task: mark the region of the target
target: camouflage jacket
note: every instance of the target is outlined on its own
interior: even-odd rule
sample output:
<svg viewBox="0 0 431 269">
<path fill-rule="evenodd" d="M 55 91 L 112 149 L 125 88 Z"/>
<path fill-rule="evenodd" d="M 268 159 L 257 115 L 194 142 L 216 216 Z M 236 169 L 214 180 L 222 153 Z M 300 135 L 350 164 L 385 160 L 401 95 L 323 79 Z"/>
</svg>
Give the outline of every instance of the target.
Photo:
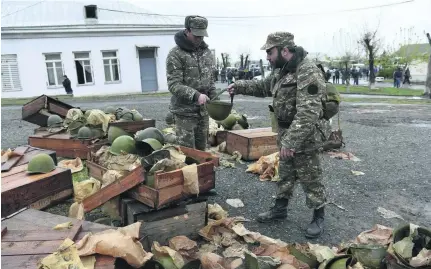
<svg viewBox="0 0 431 269">
<path fill-rule="evenodd" d="M 177 46 L 170 50 L 166 60 L 166 67 L 168 87 L 172 95 L 171 99 L 170 110 L 173 114 L 177 114 L 185 116 L 190 116 L 207 115 L 206 107 L 197 104 L 198 97 L 202 93 L 208 95 L 209 99 L 216 95 L 213 74 L 214 67 L 213 55 L 204 41 L 197 49 L 186 37 L 183 30 L 174 35 Z"/>
<path fill-rule="evenodd" d="M 274 111 L 279 123 L 279 146 L 298 151 L 320 147 L 323 139 L 318 127 L 325 127 L 327 121 L 323 119 L 322 100 L 326 90 L 324 75 L 316 65 L 305 57 L 298 65 L 295 72 L 289 72 L 282 70 L 274 72 L 263 80 L 257 81 L 239 81 L 235 82 L 235 91 L 239 94 L 250 95 L 258 97 L 273 97 L 273 105 Z"/>
</svg>

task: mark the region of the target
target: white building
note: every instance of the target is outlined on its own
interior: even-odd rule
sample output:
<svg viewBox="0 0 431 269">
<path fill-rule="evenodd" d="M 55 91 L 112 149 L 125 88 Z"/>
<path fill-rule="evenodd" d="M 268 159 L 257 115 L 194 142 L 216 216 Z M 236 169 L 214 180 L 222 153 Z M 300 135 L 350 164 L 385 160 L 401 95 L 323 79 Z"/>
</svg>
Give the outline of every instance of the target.
<svg viewBox="0 0 431 269">
<path fill-rule="evenodd" d="M 156 15 L 144 15 L 149 12 L 138 8 L 130 3 L 118 1 L 94 1 L 90 2 L 66 1 L 3 1 L 1 7 L 1 60 L 2 98 L 34 97 L 44 94 L 49 95 L 66 94 L 62 82 L 64 73 L 69 78 L 75 96 L 136 93 L 143 92 L 166 91 L 167 86 L 165 60 L 170 49 L 175 46 L 174 34 L 184 27 L 181 19 L 173 19 Z"/>
</svg>

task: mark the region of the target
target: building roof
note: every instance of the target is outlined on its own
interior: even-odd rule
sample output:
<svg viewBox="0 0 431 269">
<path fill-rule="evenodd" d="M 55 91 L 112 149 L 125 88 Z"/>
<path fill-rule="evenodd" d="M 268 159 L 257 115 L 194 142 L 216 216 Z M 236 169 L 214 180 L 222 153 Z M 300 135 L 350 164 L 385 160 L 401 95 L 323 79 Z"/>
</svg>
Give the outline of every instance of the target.
<svg viewBox="0 0 431 269">
<path fill-rule="evenodd" d="M 169 26 L 180 27 L 183 23 L 183 18 L 160 16 L 156 15 L 136 14 L 137 13 L 151 13 L 151 12 L 124 1 L 103 1 L 97 0 L 91 1 L 86 0 L 82 1 L 2 1 L 1 6 L 1 16 L 2 14 L 1 25 L 2 29 L 6 27 L 28 27 L 61 26 L 74 26 L 89 25 L 85 18 L 84 6 L 89 5 L 97 5 L 98 13 L 97 25 L 132 25 L 136 26 L 140 25 L 153 26 Z M 118 10 L 124 12 L 111 11 L 109 10 Z"/>
</svg>

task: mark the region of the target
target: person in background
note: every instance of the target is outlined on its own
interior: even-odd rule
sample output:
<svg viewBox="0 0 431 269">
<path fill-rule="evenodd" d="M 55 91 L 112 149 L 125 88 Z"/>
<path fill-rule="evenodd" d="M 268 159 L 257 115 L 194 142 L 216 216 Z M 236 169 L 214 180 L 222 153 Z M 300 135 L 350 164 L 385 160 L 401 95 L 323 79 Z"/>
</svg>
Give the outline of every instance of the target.
<svg viewBox="0 0 431 269">
<path fill-rule="evenodd" d="M 410 85 L 411 85 L 410 80 L 411 76 L 409 68 L 407 68 L 405 72 L 404 77 L 403 86 L 406 82 Z"/>
<path fill-rule="evenodd" d="M 73 95 L 73 91 L 71 87 L 71 83 L 70 81 L 66 75 L 63 76 L 64 79 L 62 83 L 63 87 L 64 87 L 67 94 L 69 94 Z"/>
</svg>

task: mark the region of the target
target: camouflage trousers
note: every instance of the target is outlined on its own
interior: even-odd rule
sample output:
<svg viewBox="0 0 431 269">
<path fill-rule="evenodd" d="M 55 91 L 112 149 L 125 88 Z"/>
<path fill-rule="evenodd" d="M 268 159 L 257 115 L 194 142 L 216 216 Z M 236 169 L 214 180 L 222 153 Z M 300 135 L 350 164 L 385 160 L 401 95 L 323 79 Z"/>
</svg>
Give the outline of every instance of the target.
<svg viewBox="0 0 431 269">
<path fill-rule="evenodd" d="M 325 189 L 321 181 L 322 175 L 322 170 L 320 160 L 320 154 L 316 152 L 317 153 L 298 154 L 293 157 L 286 160 L 280 160 L 279 165 L 279 171 L 280 181 L 276 183 L 278 184 L 277 198 L 284 198 L 289 199 L 292 197 L 295 183 L 299 183 L 302 187 L 306 195 L 306 203 L 309 208 L 316 208 L 326 202 L 326 196 Z"/>
<path fill-rule="evenodd" d="M 191 117 L 176 115 L 174 117 L 176 133 L 177 141 L 179 145 L 191 148 L 194 148 L 202 151 L 206 149 L 209 129 L 209 117 L 207 116 Z"/>
</svg>

